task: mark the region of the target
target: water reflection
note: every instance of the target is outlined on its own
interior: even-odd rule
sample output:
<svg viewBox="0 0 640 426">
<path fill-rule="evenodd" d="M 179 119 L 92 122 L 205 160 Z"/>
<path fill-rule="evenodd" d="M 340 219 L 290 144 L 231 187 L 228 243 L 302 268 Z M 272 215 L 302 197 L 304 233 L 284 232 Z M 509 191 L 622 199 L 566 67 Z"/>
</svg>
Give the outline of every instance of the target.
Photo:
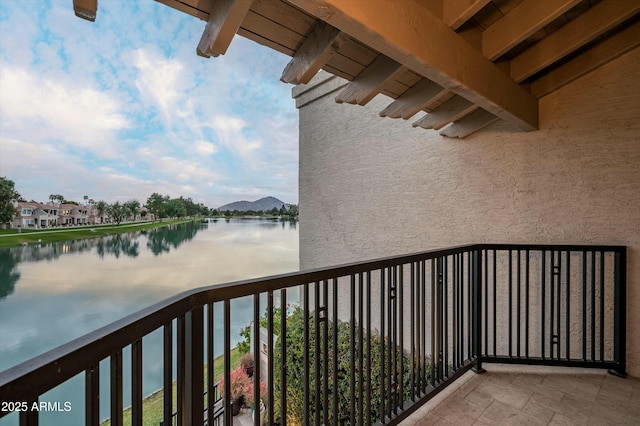
<svg viewBox="0 0 640 426">
<path fill-rule="evenodd" d="M 104 258 L 105 255 L 112 255 L 119 259 L 121 254 L 126 256 L 136 258 L 139 254 L 139 242 L 134 240 L 129 236 L 125 234 L 117 234 L 110 238 L 98 241 L 96 245 L 97 253 L 100 258 Z"/>
<path fill-rule="evenodd" d="M 183 243 L 192 240 L 198 231 L 203 229 L 206 225 L 201 223 L 191 222 L 180 226 L 173 225 L 166 227 L 153 229 L 148 231 L 148 237 L 147 248 L 156 256 L 163 253 L 167 253 L 172 249 L 170 248 L 176 249 Z"/>
<path fill-rule="evenodd" d="M 244 220 L 234 219 L 205 223 L 197 222 L 153 230 L 97 238 L 0 249 L 0 371 L 161 300 L 186 290 L 209 285 L 294 271 L 298 269 L 298 232 L 295 226 L 260 219 Z"/>
<path fill-rule="evenodd" d="M 0 275 L 3 279 L 0 283 L 0 287 L 4 288 L 15 274 L 16 264 L 22 262 L 34 262 L 46 260 L 55 260 L 64 255 L 76 254 L 95 250 L 99 257 L 103 258 L 108 255 L 118 258 L 124 256 L 135 258 L 140 255 L 140 237 L 147 237 L 146 247 L 156 256 L 165 253 L 169 253 L 172 249 L 176 249 L 186 242 L 192 241 L 197 232 L 207 228 L 207 223 L 190 222 L 179 225 L 171 225 L 159 228 L 87 239 L 81 239 L 21 246 L 0 249 Z M 10 294 L 0 292 L 0 297 Z M 17 278 L 12 281 L 15 284 Z"/>
<path fill-rule="evenodd" d="M 1 248 L 0 251 L 0 300 L 1 300 L 14 292 L 15 285 L 20 278 L 20 272 L 16 269 L 19 262 L 19 258 L 18 254 L 9 249 Z"/>
</svg>

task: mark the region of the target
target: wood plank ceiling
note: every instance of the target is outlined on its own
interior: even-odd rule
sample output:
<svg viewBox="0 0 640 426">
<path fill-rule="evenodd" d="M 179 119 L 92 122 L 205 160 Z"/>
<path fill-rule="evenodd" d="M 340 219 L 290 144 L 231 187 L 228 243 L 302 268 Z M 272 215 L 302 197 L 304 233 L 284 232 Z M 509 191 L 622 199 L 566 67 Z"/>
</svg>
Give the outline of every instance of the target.
<svg viewBox="0 0 640 426">
<path fill-rule="evenodd" d="M 411 121 L 414 127 L 439 130 L 442 136 L 463 138 L 499 120 L 505 120 L 525 131 L 536 130 L 538 123 L 538 99 L 640 45 L 640 0 L 283 0 L 156 0 L 206 22 L 203 35 L 197 46 L 197 54 L 206 57 L 223 55 L 236 33 L 292 57 L 280 78 L 284 83 L 305 84 L 321 69 L 350 81 L 335 98 L 336 102 L 364 105 L 380 93 L 393 99 L 379 116 Z M 98 0 L 73 0 L 75 13 L 84 19 L 95 20 Z"/>
</svg>

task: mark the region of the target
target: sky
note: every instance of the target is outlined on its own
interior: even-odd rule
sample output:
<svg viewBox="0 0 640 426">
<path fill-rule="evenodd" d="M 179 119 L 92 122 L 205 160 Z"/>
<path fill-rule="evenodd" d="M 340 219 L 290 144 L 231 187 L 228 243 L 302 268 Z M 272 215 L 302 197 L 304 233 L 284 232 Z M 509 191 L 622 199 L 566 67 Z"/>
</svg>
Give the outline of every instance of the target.
<svg viewBox="0 0 640 426">
<path fill-rule="evenodd" d="M 92 23 L 75 16 L 71 0 L 0 0 L 0 175 L 15 182 L 16 190 L 28 201 L 47 202 L 50 194 L 61 194 L 68 200 L 83 202 L 84 197 L 111 202 L 135 199 L 143 203 L 154 192 L 173 197 L 184 196 L 213 208 L 236 200 L 253 200 L 266 196 L 274 196 L 288 203 L 298 203 L 298 116 L 291 94 L 292 86 L 278 81 L 290 58 L 237 35 L 225 55 L 207 59 L 196 55 L 196 48 L 207 23 L 152 0 L 112 0 L 99 2 L 96 21 Z"/>
</svg>

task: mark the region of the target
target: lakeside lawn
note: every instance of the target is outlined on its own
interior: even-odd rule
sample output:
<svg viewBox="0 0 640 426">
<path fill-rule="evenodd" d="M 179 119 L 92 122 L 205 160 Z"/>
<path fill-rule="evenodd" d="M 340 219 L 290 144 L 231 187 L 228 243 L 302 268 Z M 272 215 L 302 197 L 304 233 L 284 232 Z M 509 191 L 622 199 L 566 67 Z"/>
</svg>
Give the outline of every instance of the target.
<svg viewBox="0 0 640 426">
<path fill-rule="evenodd" d="M 142 407 L 143 419 L 143 425 L 158 426 L 163 418 L 164 400 L 164 394 L 162 389 L 161 389 L 144 398 Z M 224 353 L 214 360 L 214 372 L 213 374 L 214 382 L 224 374 Z M 231 349 L 231 370 L 235 369 L 240 363 L 240 356 L 238 348 Z M 123 425 L 131 424 L 131 409 L 130 407 L 123 410 Z M 173 411 L 175 412 L 177 408 L 176 404 L 177 384 L 174 380 L 172 388 L 173 402 Z M 100 426 L 110 426 L 110 420 L 107 419 L 100 423 Z M 205 364 L 204 375 L 205 385 L 206 387 L 207 367 Z"/>
<path fill-rule="evenodd" d="M 87 238 L 91 238 L 129 232 L 134 232 L 139 230 L 156 228 L 176 224 L 184 223 L 200 219 L 188 218 L 189 219 L 169 220 L 166 221 L 126 223 L 118 225 L 89 225 L 80 227 L 64 228 L 34 229 L 24 229 L 19 233 L 14 229 L 0 230 L 0 247 L 5 247 L 26 244 L 34 244 L 66 240 L 73 240 Z"/>
</svg>

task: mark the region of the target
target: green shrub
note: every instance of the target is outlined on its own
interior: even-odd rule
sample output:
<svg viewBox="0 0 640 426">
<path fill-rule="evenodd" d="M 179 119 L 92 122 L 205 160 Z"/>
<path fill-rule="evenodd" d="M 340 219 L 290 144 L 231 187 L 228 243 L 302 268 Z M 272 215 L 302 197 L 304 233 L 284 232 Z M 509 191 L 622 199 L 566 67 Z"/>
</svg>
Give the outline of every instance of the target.
<svg viewBox="0 0 640 426">
<path fill-rule="evenodd" d="M 359 365 L 360 353 L 360 345 L 358 341 L 360 330 L 359 326 L 355 326 L 355 341 L 352 341 L 349 322 L 337 321 L 338 337 L 337 348 L 333 348 L 333 327 L 337 325 L 327 319 L 328 339 L 324 336 L 324 323 L 320 327 L 320 378 L 316 382 L 315 371 L 316 362 L 315 351 L 315 316 L 308 317 L 309 341 L 308 349 L 309 359 L 308 373 L 309 381 L 308 410 L 309 418 L 313 421 L 317 409 L 322 419 L 327 414 L 329 424 L 333 424 L 336 415 L 338 424 L 349 424 L 352 411 L 350 384 L 351 359 L 352 353 L 355 358 L 355 400 L 353 404 L 355 419 L 359 419 L 361 409 L 363 421 L 367 421 L 368 406 L 365 400 L 369 383 L 371 399 L 370 407 L 371 413 L 370 423 L 376 423 L 380 419 L 383 412 L 387 412 L 390 404 L 398 404 L 400 386 L 398 382 L 402 380 L 403 390 L 402 401 L 408 400 L 410 395 L 410 359 L 407 353 L 399 347 L 395 347 L 397 365 L 391 375 L 396 383 L 395 392 L 391 395 L 388 373 L 390 367 L 389 356 L 393 349 L 387 339 L 383 339 L 377 331 L 368 334 L 363 329 L 363 364 Z M 304 416 L 304 328 L 305 322 L 304 311 L 297 307 L 287 319 L 286 374 L 287 424 L 297 425 L 303 424 Z M 280 374 L 275 373 L 274 378 L 274 407 L 276 420 L 280 415 L 280 398 L 282 390 Z M 316 406 L 315 399 L 316 385 L 323 391 L 327 377 L 328 407 L 323 407 L 324 399 L 322 395 L 320 406 Z M 275 347 L 275 366 L 283 365 L 282 355 L 279 340 Z M 380 380 L 383 367 L 385 376 L 384 400 L 385 410 L 382 406 Z M 338 396 L 338 411 L 336 414 L 333 402 L 334 393 Z M 381 350 L 384 344 L 385 365 L 380 365 Z M 367 360 L 368 340 L 370 341 L 371 364 Z M 333 377 L 334 369 L 337 374 L 337 387 L 334 386 Z M 326 350 L 328 357 L 324 359 L 324 347 L 325 341 L 328 346 Z M 404 365 L 401 380 L 400 361 L 401 357 Z M 337 350 L 337 365 L 334 365 L 334 350 Z M 324 376 L 325 362 L 328 370 L 328 377 Z M 362 394 L 360 394 L 360 381 L 362 381 Z"/>
</svg>

